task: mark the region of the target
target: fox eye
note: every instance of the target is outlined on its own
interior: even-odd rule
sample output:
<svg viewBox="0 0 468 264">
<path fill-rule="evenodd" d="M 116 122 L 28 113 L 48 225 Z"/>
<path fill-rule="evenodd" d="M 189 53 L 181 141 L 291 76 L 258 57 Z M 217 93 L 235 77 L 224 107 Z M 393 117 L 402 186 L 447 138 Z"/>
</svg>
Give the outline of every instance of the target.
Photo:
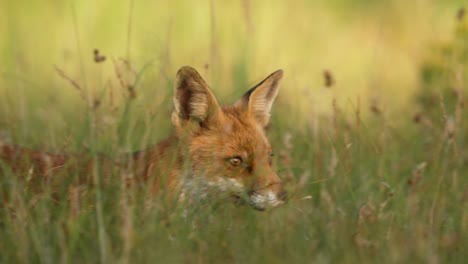
<svg viewBox="0 0 468 264">
<path fill-rule="evenodd" d="M 233 158 L 229 158 L 228 162 L 229 160 L 229 163 L 233 166 L 237 166 L 235 167 L 239 166 L 242 162 L 242 161 L 241 157 L 231 157 Z"/>
</svg>

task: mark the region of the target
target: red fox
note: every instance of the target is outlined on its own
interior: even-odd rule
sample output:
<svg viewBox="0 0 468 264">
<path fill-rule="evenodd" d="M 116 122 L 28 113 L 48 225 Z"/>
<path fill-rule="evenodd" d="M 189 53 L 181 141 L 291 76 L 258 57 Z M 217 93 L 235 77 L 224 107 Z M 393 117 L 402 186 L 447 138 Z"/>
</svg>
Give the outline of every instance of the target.
<svg viewBox="0 0 468 264">
<path fill-rule="evenodd" d="M 131 169 L 134 180 L 141 180 L 150 184 L 155 192 L 164 188 L 177 195 L 182 200 L 193 200 L 204 199 L 213 194 L 222 194 L 250 204 L 254 209 L 263 210 L 283 205 L 287 199 L 287 194 L 280 179 L 272 167 L 272 149 L 265 134 L 265 128 L 269 123 L 271 107 L 278 93 L 283 71 L 279 70 L 273 73 L 247 92 L 233 105 L 221 106 L 208 86 L 195 69 L 185 66 L 178 71 L 174 87 L 172 122 L 175 129 L 175 134 L 152 147 L 112 160 L 107 157 L 90 158 L 85 155 L 77 155 L 57 154 L 23 148 L 12 145 L 0 143 L 0 176 L 7 167 L 14 172 L 28 172 L 46 178 L 52 177 L 59 170 L 66 168 L 73 170 L 82 168 L 81 173 L 91 174 L 96 163 L 103 173 L 108 173 L 116 167 Z"/>
</svg>

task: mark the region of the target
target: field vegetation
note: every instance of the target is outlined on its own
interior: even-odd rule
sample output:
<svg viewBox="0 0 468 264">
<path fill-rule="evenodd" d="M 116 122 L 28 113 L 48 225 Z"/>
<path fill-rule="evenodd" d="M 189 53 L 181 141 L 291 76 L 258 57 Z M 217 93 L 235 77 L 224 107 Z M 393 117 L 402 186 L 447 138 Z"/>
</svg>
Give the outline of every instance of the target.
<svg viewBox="0 0 468 264">
<path fill-rule="evenodd" d="M 333 0 L 329 1 L 190 1 L 104 0 L 100 1 L 0 0 L 0 141 L 55 152 L 102 154 L 112 157 L 153 145 L 173 132 L 170 120 L 174 77 L 182 65 L 194 66 L 209 83 L 220 102 L 232 103 L 249 88 L 273 71 L 282 68 L 285 74 L 278 98 L 274 105 L 269 137 L 275 151 L 274 163 L 290 194 L 289 203 L 267 213 L 228 203 L 206 202 L 188 208 L 175 204 L 164 191 L 152 196 L 145 185 L 126 185 L 124 172 L 118 171 L 106 177 L 98 172 L 92 177 L 79 171 L 59 174 L 46 181 L 36 179 L 33 167 L 26 173 L 14 173 L 0 161 L 0 263 L 402 263 L 465 263 L 468 258 L 468 22 L 462 1 Z"/>
</svg>

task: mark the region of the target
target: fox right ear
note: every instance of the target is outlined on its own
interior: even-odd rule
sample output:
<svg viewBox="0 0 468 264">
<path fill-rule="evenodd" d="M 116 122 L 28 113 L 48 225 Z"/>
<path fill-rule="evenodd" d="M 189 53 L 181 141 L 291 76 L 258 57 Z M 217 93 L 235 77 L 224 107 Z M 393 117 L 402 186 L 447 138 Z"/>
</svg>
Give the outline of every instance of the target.
<svg viewBox="0 0 468 264">
<path fill-rule="evenodd" d="M 189 121 L 194 121 L 200 124 L 207 121 L 212 115 L 218 111 L 218 104 L 215 97 L 203 79 L 196 70 L 188 66 L 184 66 L 178 71 L 174 88 L 175 90 L 173 100 L 175 109 L 173 113 L 172 120 L 175 126 L 180 126 Z"/>
<path fill-rule="evenodd" d="M 270 117 L 270 113 L 272 105 L 278 93 L 279 87 L 280 82 L 283 76 L 283 70 L 278 70 L 271 74 L 261 82 L 245 93 L 234 105 L 238 107 L 245 110 L 255 118 L 259 124 L 265 127 L 268 125 Z"/>
</svg>

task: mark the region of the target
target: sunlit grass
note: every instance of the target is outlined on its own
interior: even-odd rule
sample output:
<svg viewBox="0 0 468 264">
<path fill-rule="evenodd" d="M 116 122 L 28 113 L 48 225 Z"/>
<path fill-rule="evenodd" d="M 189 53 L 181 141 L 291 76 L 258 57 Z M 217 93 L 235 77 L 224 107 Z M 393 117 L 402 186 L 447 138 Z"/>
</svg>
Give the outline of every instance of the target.
<svg viewBox="0 0 468 264">
<path fill-rule="evenodd" d="M 325 2 L 241 1 L 231 3 L 175 1 L 134 1 L 21 2 L 7 1 L 0 3 L 0 140 L 48 150 L 90 154 L 103 153 L 112 157 L 154 144 L 171 133 L 172 87 L 177 69 L 184 64 L 196 67 L 212 87 L 221 102 L 231 103 L 247 89 L 278 68 L 285 69 L 285 78 L 273 114 L 269 136 L 276 153 L 275 164 L 290 193 L 290 203 L 273 211 L 261 213 L 246 207 L 216 203 L 187 208 L 176 205 L 164 192 L 151 196 L 147 186 L 126 186 L 119 171 L 108 177 L 95 172 L 96 179 L 76 172 L 60 174 L 49 182 L 34 179 L 34 170 L 17 175 L 0 161 L 0 262 L 10 263 L 51 262 L 118 262 L 129 263 L 162 262 L 331 263 L 410 263 L 463 263 L 468 257 L 463 247 L 468 243 L 467 185 L 468 161 L 466 90 L 466 27 L 456 17 L 459 3 L 380 1 L 329 1 Z M 97 63 L 92 53 L 96 49 L 107 59 Z M 324 71 L 328 72 L 332 81 L 326 86 Z"/>
</svg>

